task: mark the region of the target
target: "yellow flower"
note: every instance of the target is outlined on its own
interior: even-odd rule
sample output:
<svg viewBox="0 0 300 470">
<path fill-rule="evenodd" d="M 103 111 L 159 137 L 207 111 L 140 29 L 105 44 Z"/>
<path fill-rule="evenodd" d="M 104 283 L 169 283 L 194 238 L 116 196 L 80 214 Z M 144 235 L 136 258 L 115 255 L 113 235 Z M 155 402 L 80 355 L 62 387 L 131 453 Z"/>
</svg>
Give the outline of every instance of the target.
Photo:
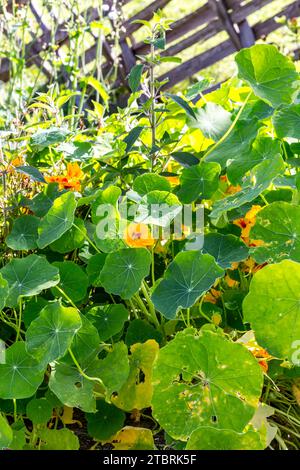
<svg viewBox="0 0 300 470">
<path fill-rule="evenodd" d="M 136 223 L 132 222 L 126 227 L 124 235 L 125 240 L 127 244 L 131 247 L 152 247 L 155 243 L 155 239 L 151 235 L 150 231 L 147 225 L 140 223 Z"/>
</svg>

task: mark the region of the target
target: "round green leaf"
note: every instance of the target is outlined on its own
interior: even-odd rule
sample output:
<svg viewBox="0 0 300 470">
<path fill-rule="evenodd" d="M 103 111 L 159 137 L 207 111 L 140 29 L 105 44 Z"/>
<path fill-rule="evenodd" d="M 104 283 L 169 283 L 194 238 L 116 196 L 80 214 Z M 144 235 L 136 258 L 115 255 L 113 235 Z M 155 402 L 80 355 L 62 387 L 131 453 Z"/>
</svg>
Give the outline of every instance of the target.
<svg viewBox="0 0 300 470">
<path fill-rule="evenodd" d="M 44 450 L 64 450 L 62 451 L 71 450 L 78 450 L 80 445 L 78 437 L 69 429 L 65 428 L 59 430 L 55 429 L 39 429 L 38 436 L 41 442 L 39 447 Z"/>
<path fill-rule="evenodd" d="M 165 191 L 171 191 L 171 186 L 168 180 L 161 176 L 154 173 L 146 173 L 139 176 L 134 180 L 133 185 L 133 190 L 142 196 L 143 196 L 154 190 Z"/>
<path fill-rule="evenodd" d="M 85 315 L 80 314 L 82 325 L 80 329 L 76 331 L 74 337 L 72 341 L 72 351 L 79 362 L 89 362 L 96 357 L 99 351 L 100 341 L 98 332 L 96 328 Z"/>
<path fill-rule="evenodd" d="M 6 299 L 7 299 L 9 293 L 9 289 L 8 282 L 3 277 L 1 273 L 0 274 L 0 310 L 2 310 L 6 303 Z"/>
<path fill-rule="evenodd" d="M 232 263 L 244 260 L 248 257 L 248 249 L 246 245 L 237 237 L 231 234 L 225 235 L 218 233 L 210 233 L 204 236 L 204 240 L 203 253 L 207 253 L 213 256 L 217 264 L 224 269 L 230 268 Z"/>
<path fill-rule="evenodd" d="M 72 261 L 65 261 L 61 262 L 56 262 L 52 264 L 59 269 L 60 281 L 58 285 L 71 299 L 75 303 L 80 301 L 84 299 L 87 293 L 88 283 L 88 277 L 80 266 Z M 52 292 L 54 296 L 61 296 L 60 292 L 55 288 L 53 288 Z"/>
<path fill-rule="evenodd" d="M 77 310 L 71 307 L 63 307 L 58 301 L 47 305 L 40 313 L 38 317 L 32 321 L 26 333 L 26 345 L 28 353 L 37 358 L 39 362 L 45 365 L 63 356 L 71 345 L 74 335 L 82 326 L 80 316 Z"/>
<path fill-rule="evenodd" d="M 278 262 L 286 258 L 300 262 L 300 207 L 282 201 L 278 201 L 270 204 L 262 209 L 256 216 L 256 222 L 250 233 L 250 238 L 254 240 L 262 240 L 265 245 L 256 247 L 251 250 L 252 255 L 257 262 L 261 264 L 268 260 L 269 263 Z"/>
<path fill-rule="evenodd" d="M 42 290 L 47 289 L 58 284 L 59 280 L 59 272 L 57 268 L 50 265 L 45 258 L 34 254 L 33 254 L 21 259 L 13 259 L 6 265 L 0 271 L 2 275 L 7 281 L 9 285 L 9 294 L 6 302 L 7 306 L 12 307 L 17 305 L 19 297 L 28 297 L 39 294 Z"/>
<path fill-rule="evenodd" d="M 31 397 L 36 391 L 43 380 L 44 376 L 44 371 L 39 363 L 31 356 L 26 351 L 24 342 L 18 342 L 6 349 L 5 359 L 5 363 L 0 365 L 0 398 L 7 399 L 21 399 Z"/>
<path fill-rule="evenodd" d="M 122 330 L 124 324 L 129 318 L 129 314 L 127 310 L 123 304 L 115 304 L 111 305 L 105 306 L 100 306 L 94 307 L 87 312 L 87 317 L 93 325 L 97 328 L 99 335 L 101 341 L 105 341 L 111 338 Z"/>
<path fill-rule="evenodd" d="M 55 363 L 57 362 L 51 364 L 51 374 L 49 382 L 49 388 L 58 398 L 63 404 L 69 407 L 75 407 L 89 413 L 92 413 L 96 411 L 96 400 L 93 394 L 93 390 L 95 385 L 95 382 L 85 379 L 78 371 L 75 365 L 71 365 L 62 363 Z M 88 367 L 84 367 L 84 370 L 87 375 L 94 376 L 93 370 Z"/>
<path fill-rule="evenodd" d="M 118 392 L 128 379 L 129 371 L 129 364 L 128 353 L 127 348 L 123 342 L 117 342 L 113 347 L 112 351 L 109 352 L 105 358 L 99 361 L 99 366 L 98 371 L 96 375 L 101 378 L 105 386 L 107 398 L 110 400 L 112 394 Z"/>
<path fill-rule="evenodd" d="M 261 393 L 263 382 L 263 377 L 261 369 L 253 355 L 241 344 L 231 342 L 224 337 L 209 331 L 204 331 L 199 334 L 195 330 L 190 328 L 177 334 L 174 340 L 160 350 L 158 357 L 154 366 L 153 376 L 154 392 L 152 402 L 153 414 L 165 431 L 175 439 L 187 440 L 193 431 L 201 426 L 209 426 L 224 429 L 231 429 L 241 433 L 254 414 Z"/>
<path fill-rule="evenodd" d="M 293 362 L 294 354 L 297 356 L 297 351 L 300 335 L 300 293 L 299 289 L 300 275 L 300 264 L 290 260 L 285 260 L 277 264 L 269 265 L 255 273 L 251 281 L 249 293 L 245 298 L 243 303 L 244 321 L 249 322 L 255 333 L 255 337 L 258 343 L 263 347 L 267 349 L 269 353 L 278 358 L 286 358 Z"/>
<path fill-rule="evenodd" d="M 300 138 L 299 125 L 300 127 L 300 104 L 294 104 L 289 106 L 283 106 L 276 111 L 273 116 L 273 122 L 277 136 L 280 138 L 290 137 L 298 139 Z"/>
<path fill-rule="evenodd" d="M 74 223 L 69 230 L 62 235 L 59 239 L 51 243 L 50 247 L 53 251 L 64 254 L 72 251 L 83 246 L 85 240 L 86 234 L 86 230 L 85 225 L 83 220 L 78 218 L 74 218 Z"/>
<path fill-rule="evenodd" d="M 74 221 L 74 216 L 76 205 L 75 197 L 73 192 L 67 192 L 55 199 L 52 206 L 40 222 L 38 229 L 39 239 L 38 237 L 37 243 L 39 248 L 44 248 L 60 238 L 61 236 L 71 228 Z"/>
<path fill-rule="evenodd" d="M 13 439 L 13 432 L 7 421 L 5 417 L 0 413 L 0 450 L 9 447 L 9 446 Z"/>
<path fill-rule="evenodd" d="M 46 398 L 40 398 L 38 399 L 34 399 L 30 401 L 27 405 L 26 409 L 26 413 L 27 417 L 31 420 L 33 424 L 37 425 L 38 424 L 45 424 L 51 419 L 53 410 L 52 405 L 48 402 Z"/>
<path fill-rule="evenodd" d="M 26 251 L 34 249 L 37 247 L 38 230 L 39 220 L 37 217 L 30 215 L 25 215 L 20 217 L 14 221 L 13 227 L 10 233 L 6 238 L 6 245 L 14 250 L 24 250 Z"/>
<path fill-rule="evenodd" d="M 239 433 L 230 429 L 220 429 L 209 426 L 205 426 L 197 429 L 193 432 L 186 446 L 186 450 L 263 450 L 265 447 L 262 442 L 259 432 L 252 429 Z"/>
<path fill-rule="evenodd" d="M 35 133 L 31 136 L 30 143 L 32 147 L 36 150 L 40 151 L 50 146 L 64 141 L 69 134 L 71 132 L 66 129 L 55 127 L 51 127 L 47 129 L 40 129 Z"/>
<path fill-rule="evenodd" d="M 101 283 L 99 278 L 100 274 L 101 271 L 104 265 L 106 257 L 106 253 L 98 253 L 94 255 L 88 260 L 87 268 L 86 269 L 88 276 L 89 280 L 89 284 L 93 285 L 93 286 L 97 287 L 101 286 Z"/>
<path fill-rule="evenodd" d="M 103 401 L 98 401 L 97 406 L 97 413 L 93 414 L 86 414 L 88 425 L 88 434 L 95 439 L 102 441 L 107 440 L 114 436 L 118 431 L 122 429 L 125 421 L 125 413 L 120 410 L 114 406 L 107 403 Z"/>
<path fill-rule="evenodd" d="M 219 181 L 219 176 L 221 169 L 220 165 L 218 163 L 210 162 L 203 162 L 188 168 L 183 169 L 180 179 L 181 188 L 178 194 L 179 197 L 182 202 L 187 204 L 197 199 L 208 199 L 218 189 Z"/>
<path fill-rule="evenodd" d="M 149 273 L 151 261 L 151 254 L 146 248 L 129 248 L 127 249 L 122 249 L 107 255 L 104 266 L 100 275 L 100 280 L 106 292 L 118 295 L 124 299 L 129 299 L 139 290 L 142 281 Z"/>
<path fill-rule="evenodd" d="M 168 267 L 162 279 L 155 288 L 152 295 L 152 300 L 155 306 L 166 318 L 171 319 L 175 318 L 177 312 L 182 308 L 189 308 L 196 302 L 199 297 L 209 289 L 219 277 L 223 276 L 224 272 L 215 262 L 214 258 L 210 255 L 206 254 L 202 254 L 198 251 L 188 251 L 179 253 Z"/>
<path fill-rule="evenodd" d="M 235 60 L 238 66 L 239 77 L 248 82 L 255 94 L 273 107 L 277 107 L 283 104 L 288 104 L 292 102 L 299 91 L 300 85 L 299 76 L 293 63 L 290 58 L 281 54 L 274 45 L 259 44 L 251 47 L 243 49 L 236 54 Z"/>
</svg>

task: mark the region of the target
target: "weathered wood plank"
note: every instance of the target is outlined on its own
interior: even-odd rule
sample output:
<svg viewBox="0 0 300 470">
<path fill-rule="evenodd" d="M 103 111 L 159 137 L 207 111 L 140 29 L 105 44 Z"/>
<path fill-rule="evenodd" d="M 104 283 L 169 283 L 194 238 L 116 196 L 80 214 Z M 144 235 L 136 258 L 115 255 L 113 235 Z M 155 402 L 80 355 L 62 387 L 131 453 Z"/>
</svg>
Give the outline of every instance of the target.
<svg viewBox="0 0 300 470">
<path fill-rule="evenodd" d="M 138 30 L 142 25 L 140 24 L 132 24 L 133 21 L 140 20 L 149 20 L 152 18 L 153 14 L 156 10 L 160 9 L 167 5 L 171 0 L 155 0 L 155 1 L 151 3 L 148 7 L 145 8 L 129 19 L 125 21 L 123 25 L 126 31 L 125 35 L 127 36 Z"/>
<path fill-rule="evenodd" d="M 227 10 L 227 6 L 223 0 L 208 0 L 208 2 L 211 7 L 216 13 L 216 14 L 219 18 L 221 23 L 222 23 L 225 30 L 228 34 L 234 45 L 237 50 L 241 49 L 242 45 L 241 44 L 240 38 L 237 32 L 234 27 L 233 23 L 229 15 Z"/>
</svg>

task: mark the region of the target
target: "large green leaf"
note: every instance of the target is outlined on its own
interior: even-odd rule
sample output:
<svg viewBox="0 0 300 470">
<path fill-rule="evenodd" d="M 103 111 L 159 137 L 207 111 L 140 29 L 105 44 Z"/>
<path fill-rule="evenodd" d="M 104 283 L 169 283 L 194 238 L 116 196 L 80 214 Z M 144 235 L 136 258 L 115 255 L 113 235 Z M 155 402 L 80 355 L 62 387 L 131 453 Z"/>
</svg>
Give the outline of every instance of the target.
<svg viewBox="0 0 300 470">
<path fill-rule="evenodd" d="M 217 264 L 224 269 L 230 268 L 232 263 L 240 261 L 246 259 L 248 256 L 248 248 L 240 239 L 235 236 L 230 234 L 226 235 L 219 233 L 210 233 L 204 236 L 204 240 L 203 253 L 208 253 L 214 257 Z"/>
<path fill-rule="evenodd" d="M 242 50 L 236 54 L 235 59 L 238 66 L 239 77 L 247 81 L 252 88 L 255 94 L 273 107 L 277 107 L 283 104 L 288 104 L 293 101 L 300 89 L 300 83 L 299 76 L 293 63 L 290 58 L 281 54 L 275 46 L 264 44 L 259 44 Z"/>
<path fill-rule="evenodd" d="M 299 289 L 300 275 L 300 264 L 290 260 L 285 260 L 280 263 L 266 266 L 254 275 L 250 285 L 250 290 L 243 303 L 244 320 L 250 323 L 251 327 L 254 331 L 256 340 L 261 346 L 267 349 L 269 353 L 278 358 L 287 358 L 293 362 L 293 354 L 297 352 L 296 347 L 298 346 L 300 335 L 300 293 Z"/>
<path fill-rule="evenodd" d="M 52 450 L 50 451 L 61 450 L 65 451 L 68 450 L 78 450 L 80 445 L 78 437 L 69 429 L 65 428 L 59 430 L 55 429 L 41 428 L 38 432 L 38 436 L 40 440 L 40 448 L 43 450 Z"/>
<path fill-rule="evenodd" d="M 0 364 L 0 398 L 7 399 L 21 399 L 31 397 L 36 391 L 43 380 L 44 376 L 44 371 L 39 363 L 31 356 L 26 351 L 24 342 L 17 342 L 5 350 L 5 363 Z"/>
<path fill-rule="evenodd" d="M 259 400 L 263 383 L 263 377 L 261 369 L 253 355 L 241 344 L 231 342 L 226 338 L 210 331 L 198 332 L 191 328 L 177 334 L 175 338 L 159 351 L 159 355 L 154 367 L 153 377 L 154 391 L 152 402 L 153 414 L 165 431 L 175 439 L 187 440 L 193 431 L 202 426 L 209 426 L 219 429 L 228 429 L 241 432 L 253 416 Z"/>
<path fill-rule="evenodd" d="M 220 164 L 223 170 L 226 166 L 228 161 L 230 161 L 240 156 L 242 153 L 249 152 L 251 145 L 257 134 L 260 124 L 257 120 L 239 120 L 233 130 L 225 139 L 216 149 L 211 151 L 204 161 L 211 162 L 216 162 Z"/>
<path fill-rule="evenodd" d="M 83 246 L 87 232 L 83 220 L 78 218 L 74 218 L 74 223 L 70 229 L 66 232 L 58 239 L 52 243 L 51 242 L 50 248 L 54 251 L 64 254 L 72 251 Z"/>
<path fill-rule="evenodd" d="M 44 397 L 43 398 L 33 399 L 29 401 L 26 407 L 26 416 L 31 420 L 33 424 L 47 424 L 49 420 L 50 420 L 52 416 L 53 410 L 52 404 Z"/>
<path fill-rule="evenodd" d="M 129 318 L 129 313 L 123 304 L 112 304 L 114 305 L 96 306 L 89 310 L 87 314 L 87 317 L 91 323 L 95 326 L 98 331 L 101 341 L 106 341 L 108 340 L 121 331 L 125 323 Z"/>
<path fill-rule="evenodd" d="M 58 284 L 59 280 L 59 272 L 57 268 L 49 264 L 45 258 L 34 254 L 33 254 L 21 259 L 13 259 L 1 269 L 1 273 L 4 279 L 6 279 L 9 285 L 9 294 L 6 302 L 7 306 L 13 307 L 17 305 L 20 296 L 27 297 L 39 294 L 42 290 L 47 289 Z"/>
<path fill-rule="evenodd" d="M 192 306 L 202 294 L 206 292 L 213 285 L 217 278 L 221 277 L 224 273 L 223 269 L 216 264 L 214 258 L 207 254 L 202 254 L 198 251 L 189 251 L 179 253 L 168 267 L 163 278 L 154 289 L 152 296 L 152 300 L 155 306 L 166 318 L 173 319 L 180 308 L 188 308 Z"/>
<path fill-rule="evenodd" d="M 105 358 L 99 361 L 99 367 L 97 375 L 103 382 L 108 400 L 110 400 L 112 394 L 116 394 L 117 391 L 118 393 L 128 378 L 129 372 L 129 361 L 127 348 L 125 344 L 121 342 L 119 342 L 114 345 L 112 350 L 109 352 Z"/>
<path fill-rule="evenodd" d="M 8 247 L 12 248 L 14 250 L 23 250 L 28 251 L 37 248 L 37 244 L 39 219 L 37 217 L 30 215 L 25 215 L 20 217 L 14 221 L 13 227 L 10 233 L 5 240 Z"/>
<path fill-rule="evenodd" d="M 56 262 L 52 264 L 59 269 L 60 281 L 58 285 L 71 299 L 74 302 L 78 302 L 84 299 L 87 293 L 88 283 L 88 277 L 80 266 L 72 261 L 65 261 L 61 262 Z M 59 296 L 60 294 L 58 290 L 54 287 L 52 291 L 55 296 Z"/>
<path fill-rule="evenodd" d="M 105 263 L 100 275 L 100 280 L 105 290 L 109 293 L 115 294 L 125 299 L 132 297 L 139 289 L 142 281 L 149 273 L 151 261 L 151 256 L 148 250 L 144 248 L 129 248 L 119 250 L 113 253 L 109 253 L 106 258 Z"/>
<path fill-rule="evenodd" d="M 278 109 L 273 116 L 273 122 L 275 129 L 276 133 L 279 138 L 290 137 L 298 139 L 300 138 L 300 104 L 295 104 L 288 106 L 283 106 Z"/>
<path fill-rule="evenodd" d="M 202 132 L 205 137 L 211 139 L 215 141 L 221 138 L 229 128 L 231 124 L 231 114 L 227 111 L 221 106 L 215 103 L 211 102 L 207 102 L 203 107 L 194 109 L 194 111 L 196 118 L 191 117 L 188 119 L 188 123 L 189 127 L 194 128 L 199 128 Z"/>
<path fill-rule="evenodd" d="M 38 230 L 39 237 L 37 243 L 39 248 L 43 248 L 57 240 L 67 231 L 71 228 L 74 221 L 74 215 L 76 207 L 76 203 L 74 193 L 70 192 L 66 192 L 61 196 L 55 199 L 52 206 L 41 221 Z"/>
<path fill-rule="evenodd" d="M 281 201 L 277 201 L 263 208 L 256 216 L 256 222 L 250 233 L 250 238 L 254 240 L 262 240 L 265 244 L 252 249 L 252 255 L 258 263 L 263 263 L 266 261 L 270 263 L 277 262 L 287 258 L 300 262 L 300 207 Z"/>
<path fill-rule="evenodd" d="M 72 307 L 63 307 L 59 302 L 50 303 L 44 308 L 36 319 L 32 321 L 26 333 L 26 343 L 27 351 L 41 363 L 45 365 L 63 356 L 71 344 L 75 333 L 81 328 L 82 324 L 78 311 Z"/>
<path fill-rule="evenodd" d="M 6 303 L 6 300 L 9 294 L 9 286 L 7 280 L 3 277 L 1 273 L 0 274 L 0 311 L 2 310 Z"/>
<path fill-rule="evenodd" d="M 232 184 L 236 184 L 241 183 L 244 175 L 250 170 L 258 164 L 265 160 L 270 160 L 278 157 L 281 153 L 280 140 L 275 140 L 269 137 L 261 136 L 254 141 L 251 149 L 236 155 L 234 159 L 228 160 L 227 175 L 229 179 Z"/>
<path fill-rule="evenodd" d="M 96 383 L 83 377 L 79 372 L 75 365 L 55 362 L 51 364 L 51 374 L 49 382 L 49 388 L 65 406 L 78 408 L 89 413 L 94 413 L 96 410 L 96 400 L 93 392 L 95 384 Z M 83 367 L 85 373 L 90 376 L 94 376 L 94 369 L 92 367 Z"/>
<path fill-rule="evenodd" d="M 107 440 L 113 437 L 116 433 L 122 429 L 125 421 L 126 416 L 124 412 L 114 406 L 107 403 L 101 400 L 97 404 L 97 412 L 93 414 L 86 414 L 87 421 L 88 425 L 88 434 L 95 439 L 102 441 Z"/>
<path fill-rule="evenodd" d="M 5 417 L 0 413 L 0 449 L 8 448 L 10 444 L 13 439 L 13 432 L 7 421 Z"/>
<path fill-rule="evenodd" d="M 213 209 L 210 215 L 212 219 L 217 219 L 225 212 L 239 207 L 253 200 L 269 187 L 273 179 L 284 171 L 284 163 L 281 157 L 279 155 L 270 160 L 263 161 L 254 167 L 249 176 L 243 185 L 240 191 L 232 195 L 218 201 L 213 205 Z"/>
<path fill-rule="evenodd" d="M 168 180 L 161 176 L 154 173 L 146 173 L 139 176 L 134 180 L 133 185 L 133 190 L 142 196 L 143 196 L 154 190 L 165 191 L 171 191 L 171 186 Z"/>
<path fill-rule="evenodd" d="M 72 341 L 72 351 L 77 359 L 81 363 L 85 363 L 89 362 L 94 359 L 97 355 L 99 351 L 100 347 L 100 340 L 98 332 L 96 328 L 88 318 L 84 315 L 80 313 L 80 317 L 82 325 L 80 329 L 76 331 Z M 69 359 L 71 362 L 72 360 L 70 357 Z"/>
<path fill-rule="evenodd" d="M 265 446 L 258 431 L 251 428 L 244 432 L 240 432 L 240 433 L 230 429 L 222 429 L 214 428 L 211 426 L 203 426 L 193 431 L 186 447 L 187 450 L 263 450 Z"/>
<path fill-rule="evenodd" d="M 198 198 L 207 199 L 211 197 L 214 192 L 218 189 L 219 181 L 219 176 L 221 169 L 220 165 L 218 163 L 210 162 L 203 162 L 188 168 L 183 169 L 180 179 L 181 188 L 178 193 L 180 200 L 184 203 L 190 203 Z"/>
</svg>

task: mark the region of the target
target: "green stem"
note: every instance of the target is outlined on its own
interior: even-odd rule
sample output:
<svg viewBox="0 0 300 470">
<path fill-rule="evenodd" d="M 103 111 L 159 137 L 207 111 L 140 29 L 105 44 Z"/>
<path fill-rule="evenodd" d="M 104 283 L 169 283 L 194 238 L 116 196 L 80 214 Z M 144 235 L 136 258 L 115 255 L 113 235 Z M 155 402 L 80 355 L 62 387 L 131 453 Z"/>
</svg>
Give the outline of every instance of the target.
<svg viewBox="0 0 300 470">
<path fill-rule="evenodd" d="M 189 328 L 190 326 L 190 308 L 188 308 L 187 311 L 187 324 Z"/>
<path fill-rule="evenodd" d="M 157 318 L 154 306 L 152 302 L 148 293 L 147 286 L 145 282 L 146 281 L 142 281 L 141 287 L 145 298 L 149 307 L 150 314 L 154 324 L 155 324 L 157 328 L 160 328 L 160 324 Z"/>
<path fill-rule="evenodd" d="M 81 311 L 78 308 L 69 296 L 65 293 L 63 289 L 62 289 L 57 285 L 55 286 L 57 289 L 65 298 L 72 306 L 73 307 L 79 312 Z"/>
<path fill-rule="evenodd" d="M 154 251 L 154 247 L 152 247 L 151 252 L 152 261 L 151 264 L 151 271 L 152 285 L 156 284 L 155 283 L 155 262 Z"/>
<path fill-rule="evenodd" d="M 19 314 L 17 330 L 16 339 L 16 343 L 19 340 L 20 336 L 22 321 L 22 312 L 23 308 L 22 303 L 22 298 L 20 295 L 19 304 Z"/>
<path fill-rule="evenodd" d="M 138 319 L 138 315 L 134 305 L 131 299 L 129 299 L 128 302 L 133 312 L 135 319 Z"/>
<path fill-rule="evenodd" d="M 13 399 L 13 404 L 14 412 L 13 410 L 14 421 L 16 424 L 17 420 L 17 403 L 16 399 Z"/>
<path fill-rule="evenodd" d="M 73 223 L 73 227 L 75 227 L 85 238 L 95 250 L 96 251 L 99 253 L 101 253 L 101 252 L 98 248 L 93 242 L 87 234 L 88 233 L 83 232 L 77 225 Z"/>
<path fill-rule="evenodd" d="M 137 293 L 133 297 L 137 303 L 142 312 L 145 314 L 146 318 L 151 319 L 151 315 L 150 314 L 146 308 L 143 302 Z"/>
<path fill-rule="evenodd" d="M 244 102 L 236 116 L 230 127 L 220 139 L 219 141 L 215 143 L 212 147 L 208 149 L 203 158 L 204 159 L 223 143 L 230 134 L 234 128 L 242 113 L 252 93 L 252 90 L 247 96 Z"/>
<path fill-rule="evenodd" d="M 79 373 L 86 379 L 90 381 L 98 383 L 99 385 L 105 389 L 104 383 L 103 382 L 100 378 L 96 377 L 92 377 L 87 375 L 83 370 L 78 362 L 71 349 L 70 347 L 68 350 L 68 351 Z"/>
</svg>

